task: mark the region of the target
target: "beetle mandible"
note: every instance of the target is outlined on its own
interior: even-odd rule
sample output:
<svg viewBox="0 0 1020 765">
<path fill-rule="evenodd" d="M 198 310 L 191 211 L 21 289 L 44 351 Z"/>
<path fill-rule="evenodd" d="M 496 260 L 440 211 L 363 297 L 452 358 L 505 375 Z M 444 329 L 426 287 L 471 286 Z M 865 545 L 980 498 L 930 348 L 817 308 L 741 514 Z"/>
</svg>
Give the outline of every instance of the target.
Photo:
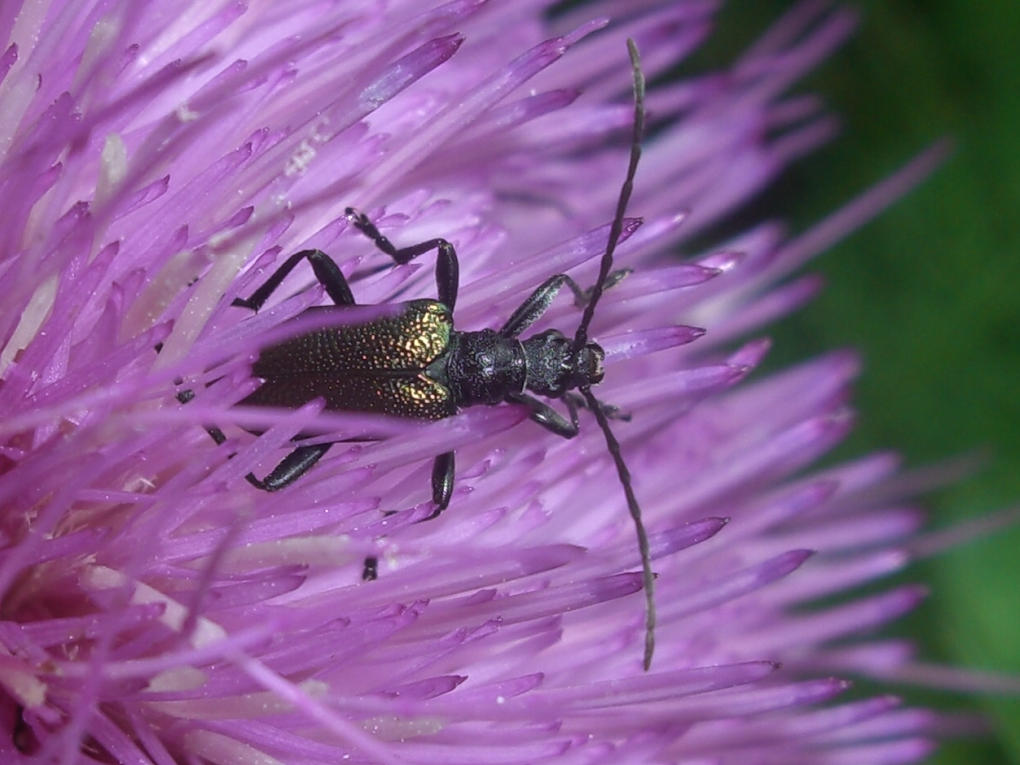
<svg viewBox="0 0 1020 765">
<path fill-rule="evenodd" d="M 433 421 L 455 415 L 461 407 L 510 403 L 527 407 L 531 419 L 558 436 L 572 438 L 579 433 L 578 408 L 590 409 L 597 420 L 618 472 L 638 536 L 646 601 L 645 669 L 649 669 L 654 648 L 655 611 L 649 545 L 629 473 L 607 419 L 619 416 L 616 409 L 597 400 L 590 388 L 603 380 L 604 349 L 587 338 L 587 331 L 603 291 L 625 272 L 610 273 L 640 155 L 644 121 L 644 79 L 635 43 L 627 40 L 634 83 L 634 123 L 629 163 L 595 285 L 585 292 L 566 273 L 549 277 L 516 309 L 499 330 L 455 331 L 453 317 L 459 283 L 458 259 L 453 245 L 441 237 L 402 248 L 395 247 L 364 214 L 349 206 L 344 212 L 350 223 L 400 266 L 429 251 L 437 250 L 436 283 L 439 300 L 421 299 L 401 304 L 393 315 L 309 332 L 261 350 L 252 372 L 264 381 L 241 405 L 297 408 L 317 398 L 324 398 L 326 410 L 370 412 Z M 334 304 L 308 311 L 339 311 L 356 304 L 348 282 L 335 262 L 321 250 L 304 250 L 291 255 L 248 299 L 234 299 L 233 305 L 258 311 L 296 266 L 305 259 Z M 254 487 L 271 492 L 284 488 L 306 473 L 334 444 L 299 445 L 262 480 L 250 473 L 245 477 Z M 521 340 L 519 336 L 543 315 L 564 285 L 570 289 L 585 311 L 572 339 L 554 328 Z M 455 478 L 454 452 L 435 457 L 431 479 L 433 518 L 448 507 Z M 567 418 L 536 396 L 565 401 Z M 371 558 L 365 564 L 365 578 L 374 578 L 377 563 Z M 206 428 L 217 444 L 226 440 L 221 430 Z M 185 403 L 193 394 L 184 390 L 177 397 Z"/>
</svg>

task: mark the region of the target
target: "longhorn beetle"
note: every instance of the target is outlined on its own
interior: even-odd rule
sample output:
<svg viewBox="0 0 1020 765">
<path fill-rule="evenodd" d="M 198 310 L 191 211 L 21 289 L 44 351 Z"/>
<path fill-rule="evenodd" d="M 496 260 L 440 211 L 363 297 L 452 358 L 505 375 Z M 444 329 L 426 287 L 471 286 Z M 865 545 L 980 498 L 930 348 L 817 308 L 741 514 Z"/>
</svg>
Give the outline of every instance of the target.
<svg viewBox="0 0 1020 765">
<path fill-rule="evenodd" d="M 654 649 L 655 608 L 649 546 L 629 473 L 607 419 L 618 416 L 616 409 L 597 400 L 590 388 L 603 380 L 604 349 L 588 339 L 588 328 L 604 289 L 613 284 L 620 272 L 610 273 L 640 157 L 644 120 L 644 79 L 635 43 L 627 40 L 634 85 L 634 122 L 628 169 L 621 189 L 596 284 L 586 293 L 565 273 L 550 277 L 521 304 L 499 330 L 457 331 L 452 324 L 459 283 L 457 252 L 442 237 L 397 249 L 365 215 L 350 207 L 344 211 L 350 223 L 401 266 L 431 249 L 438 252 L 435 276 L 439 300 L 421 299 L 403 303 L 392 316 L 313 331 L 261 350 L 252 373 L 264 383 L 239 403 L 247 406 L 297 407 L 322 397 L 327 410 L 372 412 L 431 421 L 451 416 L 467 405 L 511 403 L 526 406 L 533 421 L 561 437 L 572 438 L 579 433 L 578 408 L 587 408 L 594 414 L 615 464 L 638 536 L 646 601 L 644 668 L 649 669 Z M 320 250 L 304 250 L 290 256 L 248 299 L 234 299 L 233 305 L 258 311 L 300 261 L 308 260 L 334 306 L 313 308 L 309 311 L 339 311 L 356 304 L 348 282 L 334 261 Z M 249 473 L 246 478 L 255 487 L 270 492 L 285 488 L 309 470 L 333 444 L 299 445 L 262 480 Z M 573 339 L 554 329 L 521 340 L 517 337 L 542 316 L 565 285 L 585 309 Z M 431 479 L 433 518 L 449 505 L 454 479 L 454 452 L 435 457 Z M 534 395 L 564 400 L 570 418 L 564 416 Z M 364 578 L 375 578 L 376 560 L 366 560 Z M 206 428 L 217 444 L 226 439 L 217 427 Z M 177 394 L 182 404 L 193 397 L 189 390 Z"/>
</svg>

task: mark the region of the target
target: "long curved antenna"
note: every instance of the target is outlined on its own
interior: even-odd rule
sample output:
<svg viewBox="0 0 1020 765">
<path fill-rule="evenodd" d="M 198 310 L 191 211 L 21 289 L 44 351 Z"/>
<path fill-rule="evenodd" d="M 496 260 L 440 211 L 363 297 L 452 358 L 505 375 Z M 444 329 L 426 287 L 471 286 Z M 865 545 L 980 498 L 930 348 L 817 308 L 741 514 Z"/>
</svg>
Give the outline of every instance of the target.
<svg viewBox="0 0 1020 765">
<path fill-rule="evenodd" d="M 644 131 L 645 115 L 644 111 L 645 81 L 636 44 L 632 39 L 627 39 L 627 46 L 632 68 L 635 109 L 630 157 L 626 177 L 621 189 L 605 252 L 601 261 L 599 275 L 575 335 L 572 350 L 575 366 L 577 356 L 587 341 L 587 331 L 597 304 L 603 294 L 605 282 L 612 267 L 614 252 L 622 232 L 624 216 L 633 188 L 633 182 L 641 155 L 641 141 Z M 648 538 L 641 515 L 641 510 L 633 490 L 631 476 L 623 458 L 619 443 L 612 432 L 602 407 L 588 386 L 580 386 L 579 390 L 585 398 L 603 433 L 609 453 L 612 457 L 626 496 L 629 511 L 635 526 L 642 566 L 643 587 L 646 601 L 646 621 L 643 666 L 646 672 L 650 669 L 655 647 L 656 610 L 654 596 L 655 577 L 652 570 Z"/>
<path fill-rule="evenodd" d="M 654 596 L 655 577 L 651 567 L 650 551 L 647 533 L 642 520 L 640 507 L 633 491 L 630 473 L 623 459 L 619 444 L 611 430 L 602 408 L 588 386 L 578 388 L 584 396 L 602 431 L 609 451 L 613 459 L 627 499 L 628 507 L 635 526 L 642 566 L 643 587 L 646 601 L 646 623 L 643 665 L 645 672 L 650 669 L 655 647 L 656 610 Z"/>
<path fill-rule="evenodd" d="M 624 216 L 633 188 L 633 182 L 641 155 L 641 140 L 644 132 L 645 116 L 644 104 L 645 96 L 645 80 L 641 67 L 640 58 L 635 42 L 628 37 L 627 45 L 633 73 L 634 107 L 633 129 L 628 170 L 620 192 L 605 251 L 600 264 L 600 271 L 576 332 L 571 352 L 575 358 L 587 341 L 587 331 L 597 305 L 604 291 L 604 284 L 612 267 L 614 253 L 622 233 Z"/>
</svg>

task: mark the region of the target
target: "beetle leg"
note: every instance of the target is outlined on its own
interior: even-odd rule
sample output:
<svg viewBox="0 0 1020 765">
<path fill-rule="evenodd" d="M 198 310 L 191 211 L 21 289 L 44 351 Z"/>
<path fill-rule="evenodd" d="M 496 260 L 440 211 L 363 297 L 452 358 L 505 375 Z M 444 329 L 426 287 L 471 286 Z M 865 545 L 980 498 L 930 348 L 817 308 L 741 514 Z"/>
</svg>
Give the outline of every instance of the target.
<svg viewBox="0 0 1020 765">
<path fill-rule="evenodd" d="M 39 742 L 32 727 L 25 719 L 25 707 L 17 703 L 15 711 L 15 716 L 11 732 L 11 739 L 14 746 L 21 754 L 30 755 L 36 754 L 40 746 Z"/>
<path fill-rule="evenodd" d="M 454 486 L 455 468 L 455 453 L 451 451 L 437 456 L 434 461 L 431 478 L 432 498 L 435 507 L 434 511 L 419 522 L 430 520 L 435 518 L 448 507 Z M 378 559 L 374 555 L 364 558 L 362 577 L 363 581 L 372 581 L 378 578 Z"/>
<path fill-rule="evenodd" d="M 563 286 L 567 286 L 574 295 L 574 305 L 581 309 L 589 302 L 593 288 L 583 289 L 567 274 L 557 274 L 549 278 L 533 291 L 508 319 L 499 331 L 500 336 L 511 338 L 515 337 L 536 322 L 547 310 Z M 630 273 L 633 269 L 621 269 L 608 275 L 603 284 L 604 290 L 613 287 Z"/>
<path fill-rule="evenodd" d="M 557 274 L 547 279 L 526 298 L 511 315 L 497 333 L 505 338 L 514 338 L 540 318 L 546 311 L 561 289 L 567 283 L 576 294 L 583 294 L 575 282 L 568 276 L 564 274 Z"/>
<path fill-rule="evenodd" d="M 602 401 L 598 401 L 599 407 L 603 414 L 609 419 L 627 421 L 631 421 L 631 413 L 622 411 L 619 407 L 609 404 Z M 588 409 L 588 404 L 584 397 L 572 392 L 568 392 L 564 394 L 564 399 L 568 404 L 572 402 L 578 407 Z"/>
<path fill-rule="evenodd" d="M 326 254 L 319 250 L 303 250 L 292 255 L 247 299 L 238 298 L 233 301 L 232 305 L 258 311 L 302 259 L 308 260 L 319 283 L 323 286 L 335 305 L 342 306 L 356 304 L 348 283 L 336 263 Z M 306 473 L 331 447 L 332 443 L 298 446 L 263 479 L 259 479 L 251 472 L 244 477 L 254 487 L 270 492 L 284 488 Z M 227 440 L 221 429 L 215 426 L 206 426 L 205 430 L 218 446 Z M 175 397 L 182 404 L 186 404 L 195 397 L 193 391 L 185 389 L 178 392 Z"/>
<path fill-rule="evenodd" d="M 205 426 L 205 430 L 217 445 L 221 445 L 227 440 L 225 435 L 220 428 L 213 426 Z M 194 392 L 188 388 L 180 391 L 176 394 L 176 398 L 181 404 L 185 404 L 191 401 L 194 397 Z M 179 384 L 184 381 L 178 379 L 174 382 Z"/>
<path fill-rule="evenodd" d="M 265 478 L 260 480 L 250 473 L 245 476 L 246 480 L 255 487 L 268 492 L 272 492 L 284 488 L 298 479 L 312 467 L 331 447 L 333 443 L 324 443 L 297 447 L 274 468 Z"/>
<path fill-rule="evenodd" d="M 437 238 L 398 249 L 384 236 L 379 231 L 367 216 L 354 208 L 348 207 L 344 213 L 355 228 L 371 239 L 377 248 L 392 258 L 398 264 L 402 265 L 424 253 L 434 249 L 438 251 L 435 276 L 439 302 L 443 303 L 452 311 L 455 307 L 459 283 L 459 263 L 454 246 L 444 239 Z"/>
<path fill-rule="evenodd" d="M 339 306 L 354 305 L 355 300 L 348 284 L 340 269 L 330 257 L 320 250 L 303 250 L 292 255 L 247 299 L 238 298 L 231 302 L 233 306 L 248 308 L 257 312 L 271 295 L 302 259 L 307 259 L 311 264 L 317 280 L 324 287 L 334 304 Z"/>
<path fill-rule="evenodd" d="M 436 509 L 422 521 L 435 519 L 449 505 L 454 485 L 455 469 L 455 453 L 451 451 L 437 456 L 434 461 L 431 478 L 432 499 Z"/>
<path fill-rule="evenodd" d="M 252 473 L 248 473 L 245 477 L 250 484 L 264 491 L 271 492 L 284 488 L 307 472 L 329 449 L 333 443 L 298 446 L 286 457 L 263 479 L 259 479 Z M 205 430 L 217 445 L 223 444 L 227 439 L 221 429 L 216 426 L 205 426 Z M 175 396 L 182 405 L 190 402 L 194 397 L 192 390 L 181 390 Z M 231 454 L 227 459 L 231 459 L 237 455 Z"/>
<path fill-rule="evenodd" d="M 506 402 L 525 405 L 530 411 L 530 419 L 555 434 L 568 439 L 576 436 L 579 431 L 579 425 L 577 413 L 577 405 L 571 401 L 566 401 L 570 417 L 569 420 L 549 405 L 530 395 L 521 393 L 513 393 L 506 396 Z"/>
<path fill-rule="evenodd" d="M 603 283 L 603 289 L 604 291 L 612 288 L 633 272 L 633 268 L 622 268 L 608 274 Z M 584 290 L 580 290 L 576 284 L 570 284 L 575 296 L 574 305 L 579 308 L 584 308 L 590 300 L 594 290 L 594 286 Z"/>
</svg>

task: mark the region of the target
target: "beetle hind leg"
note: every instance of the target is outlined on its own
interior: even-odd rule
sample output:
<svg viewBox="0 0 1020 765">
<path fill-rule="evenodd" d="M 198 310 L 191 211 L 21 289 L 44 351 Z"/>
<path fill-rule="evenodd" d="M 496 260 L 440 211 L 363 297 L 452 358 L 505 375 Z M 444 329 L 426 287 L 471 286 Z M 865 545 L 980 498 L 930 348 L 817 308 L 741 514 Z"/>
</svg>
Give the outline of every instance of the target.
<svg viewBox="0 0 1020 765">
<path fill-rule="evenodd" d="M 332 447 L 333 443 L 324 443 L 297 447 L 286 457 L 263 479 L 259 479 L 252 473 L 248 473 L 245 477 L 248 482 L 257 488 L 270 493 L 285 488 L 306 473 Z"/>
<path fill-rule="evenodd" d="M 303 475 L 322 458 L 333 444 L 326 443 L 297 447 L 286 457 L 263 479 L 259 479 L 252 473 L 246 474 L 245 479 L 253 486 L 263 491 L 272 492 L 285 488 Z M 203 428 L 217 445 L 222 445 L 227 439 L 222 430 L 214 425 Z M 178 392 L 175 397 L 182 404 L 186 404 L 194 398 L 194 393 L 189 388 Z M 227 459 L 232 459 L 237 455 L 233 452 Z"/>
<path fill-rule="evenodd" d="M 227 440 L 225 435 L 221 429 L 216 426 L 203 426 L 210 437 L 217 445 L 221 445 Z M 195 396 L 194 392 L 190 389 L 183 389 L 174 394 L 179 403 L 186 404 L 193 400 Z M 178 378 L 174 384 L 180 384 L 184 381 Z"/>
<path fill-rule="evenodd" d="M 307 259 L 312 266 L 316 278 L 326 291 L 335 305 L 339 306 L 356 305 L 355 300 L 346 279 L 337 265 L 329 256 L 320 250 L 302 250 L 292 255 L 281 265 L 274 272 L 249 298 L 237 298 L 232 302 L 232 306 L 248 308 L 257 312 L 301 260 Z"/>
<path fill-rule="evenodd" d="M 292 271 L 302 260 L 307 259 L 312 266 L 316 278 L 336 305 L 341 306 L 356 304 L 348 283 L 336 263 L 326 254 L 319 250 L 302 250 L 290 256 L 273 273 L 248 299 L 238 298 L 233 301 L 232 305 L 258 311 Z M 323 457 L 333 443 L 297 446 L 262 480 L 250 472 L 244 477 L 253 486 L 263 491 L 272 492 L 285 488 L 303 475 Z M 206 432 L 218 446 L 227 440 L 222 430 L 216 426 L 205 426 Z M 196 396 L 191 389 L 183 389 L 176 392 L 176 398 L 182 405 L 189 402 Z M 175 384 L 181 385 L 184 380 L 176 380 Z"/>
</svg>

